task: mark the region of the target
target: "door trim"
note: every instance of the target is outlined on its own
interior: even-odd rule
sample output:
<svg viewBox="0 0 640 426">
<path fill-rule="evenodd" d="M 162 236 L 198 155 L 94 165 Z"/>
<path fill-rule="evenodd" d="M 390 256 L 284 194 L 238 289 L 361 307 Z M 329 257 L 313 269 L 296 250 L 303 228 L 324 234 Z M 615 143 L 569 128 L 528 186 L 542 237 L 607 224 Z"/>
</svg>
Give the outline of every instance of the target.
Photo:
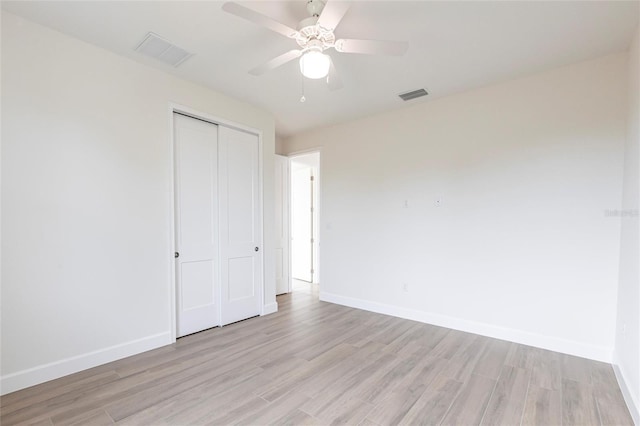
<svg viewBox="0 0 640 426">
<path fill-rule="evenodd" d="M 258 140 L 259 216 L 262 223 L 262 229 L 259 236 L 262 249 L 260 253 L 261 259 L 261 283 L 259 287 L 260 315 L 271 313 L 265 306 L 265 276 L 264 271 L 265 261 L 264 232 L 265 228 L 264 217 L 264 175 L 263 152 L 263 135 L 261 130 L 239 123 L 199 111 L 177 103 L 169 102 L 168 107 L 169 139 L 168 137 L 170 181 L 170 200 L 169 209 L 170 213 L 169 238 L 171 250 L 168 254 L 169 264 L 169 290 L 171 343 L 175 343 L 177 334 L 177 300 L 176 296 L 177 288 L 174 252 L 176 251 L 175 230 L 175 151 L 173 114 L 177 113 L 214 124 L 232 128 L 256 135 Z M 219 281 L 220 269 L 216 273 Z M 217 294 L 218 301 L 222 295 Z M 220 325 L 220 317 L 217 321 Z"/>
<path fill-rule="evenodd" d="M 285 294 L 291 293 L 291 278 L 290 273 L 291 269 L 290 260 L 291 257 L 290 252 L 291 248 L 290 227 L 291 220 L 290 215 L 291 205 L 290 201 L 291 197 L 290 185 L 291 181 L 290 164 L 290 159 L 287 155 L 275 154 L 274 160 L 281 158 L 286 165 L 286 171 L 282 177 L 284 188 L 280 188 L 283 192 L 282 196 L 284 205 L 279 206 L 283 211 L 282 215 L 286 215 L 286 219 L 283 224 L 283 231 L 285 234 L 283 244 L 283 249 L 286 254 L 286 270 L 287 277 L 285 285 L 286 285 L 286 290 Z M 276 279 L 276 296 L 278 294 L 277 277 Z M 276 243 L 276 250 L 279 246 Z M 275 170 L 274 172 L 274 182 L 275 180 Z"/>
</svg>

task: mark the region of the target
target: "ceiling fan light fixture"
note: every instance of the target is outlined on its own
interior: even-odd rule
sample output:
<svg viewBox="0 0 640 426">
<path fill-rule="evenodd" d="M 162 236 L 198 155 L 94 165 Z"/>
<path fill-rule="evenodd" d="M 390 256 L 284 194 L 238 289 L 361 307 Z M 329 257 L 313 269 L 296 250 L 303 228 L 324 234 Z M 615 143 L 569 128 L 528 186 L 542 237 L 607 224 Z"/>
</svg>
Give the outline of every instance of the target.
<svg viewBox="0 0 640 426">
<path fill-rule="evenodd" d="M 326 77 L 329 71 L 331 61 L 329 56 L 318 50 L 313 49 L 304 53 L 300 59 L 300 69 L 302 74 L 309 79 L 318 79 Z"/>
</svg>

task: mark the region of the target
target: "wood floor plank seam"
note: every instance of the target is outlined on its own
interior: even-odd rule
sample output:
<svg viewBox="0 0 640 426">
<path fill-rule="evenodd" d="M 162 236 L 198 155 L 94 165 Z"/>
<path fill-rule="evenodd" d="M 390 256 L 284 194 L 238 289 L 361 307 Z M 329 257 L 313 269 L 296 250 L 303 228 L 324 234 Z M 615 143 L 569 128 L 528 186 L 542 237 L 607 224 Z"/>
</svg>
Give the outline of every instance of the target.
<svg viewBox="0 0 640 426">
<path fill-rule="evenodd" d="M 489 407 L 489 402 L 491 401 L 496 389 L 498 385 L 498 380 L 495 380 L 494 386 L 489 396 L 488 401 L 489 401 L 485 407 L 481 418 L 479 424 L 480 425 L 482 425 L 487 411 Z"/>
<path fill-rule="evenodd" d="M 601 416 L 599 405 L 597 400 L 594 394 L 594 403 L 600 424 L 604 424 L 603 420 L 602 419 L 602 414 Z"/>
<path fill-rule="evenodd" d="M 442 414 L 438 422 L 437 423 L 438 425 L 442 425 L 442 423 L 447 416 L 453 405 L 455 401 L 463 389 L 461 388 L 462 387 L 458 388 L 448 405 L 447 408 Z"/>
<path fill-rule="evenodd" d="M 525 404 L 522 411 L 520 420 L 519 425 L 522 426 L 525 413 L 526 405 L 527 397 L 528 399 L 529 390 L 531 386 L 532 378 L 530 378 L 528 383 L 527 385 L 527 389 L 525 393 Z"/>
</svg>

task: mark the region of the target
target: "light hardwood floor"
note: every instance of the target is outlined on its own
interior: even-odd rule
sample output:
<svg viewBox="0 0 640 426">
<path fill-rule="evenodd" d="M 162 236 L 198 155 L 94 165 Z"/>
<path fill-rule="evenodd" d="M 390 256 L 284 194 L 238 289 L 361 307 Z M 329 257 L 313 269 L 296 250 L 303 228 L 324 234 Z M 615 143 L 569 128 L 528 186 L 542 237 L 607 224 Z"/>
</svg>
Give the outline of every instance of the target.
<svg viewBox="0 0 640 426">
<path fill-rule="evenodd" d="M 99 425 L 117 423 L 130 425 L 193 424 L 314 424 L 393 425 L 397 424 L 522 425 L 631 425 L 632 421 L 625 406 L 610 365 L 471 334 L 321 302 L 312 292 L 278 296 L 279 313 L 203 332 L 180 339 L 174 344 L 1 397 L 1 425 L 6 426 L 20 423 L 45 425 L 60 424 Z"/>
</svg>

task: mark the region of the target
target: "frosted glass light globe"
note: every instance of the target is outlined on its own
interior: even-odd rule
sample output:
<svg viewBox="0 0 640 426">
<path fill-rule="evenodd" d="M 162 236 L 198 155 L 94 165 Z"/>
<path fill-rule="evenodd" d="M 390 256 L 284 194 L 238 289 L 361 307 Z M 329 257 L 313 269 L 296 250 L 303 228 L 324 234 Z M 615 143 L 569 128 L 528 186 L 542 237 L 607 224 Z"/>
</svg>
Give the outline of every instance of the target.
<svg viewBox="0 0 640 426">
<path fill-rule="evenodd" d="M 327 76 L 330 68 L 330 60 L 329 56 L 324 54 L 320 51 L 314 50 L 310 50 L 304 54 L 300 59 L 300 68 L 303 75 L 308 78 L 313 79 L 319 79 Z"/>
</svg>

